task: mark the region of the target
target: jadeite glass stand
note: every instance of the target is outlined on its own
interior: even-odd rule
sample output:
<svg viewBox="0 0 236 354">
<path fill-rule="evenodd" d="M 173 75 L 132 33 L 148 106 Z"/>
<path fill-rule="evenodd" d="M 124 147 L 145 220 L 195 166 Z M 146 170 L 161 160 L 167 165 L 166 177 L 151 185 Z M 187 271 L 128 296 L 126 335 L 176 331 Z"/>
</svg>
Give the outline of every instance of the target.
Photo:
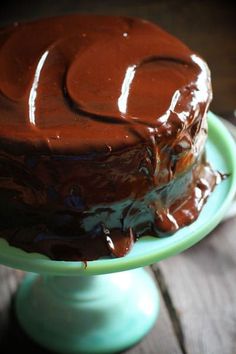
<svg viewBox="0 0 236 354">
<path fill-rule="evenodd" d="M 19 288 L 16 299 L 16 312 L 19 322 L 27 334 L 43 347 L 61 353 L 112 353 L 121 351 L 131 346 L 143 338 L 155 323 L 158 314 L 159 304 L 157 289 L 153 280 L 143 267 L 176 254 L 195 244 L 205 236 L 220 222 L 230 205 L 236 191 L 236 150 L 234 142 L 229 132 L 214 114 L 209 113 L 209 136 L 207 144 L 207 158 L 215 168 L 225 173 L 230 173 L 230 176 L 219 185 L 209 199 L 197 221 L 168 238 L 159 239 L 147 236 L 140 239 L 135 245 L 132 251 L 126 257 L 115 259 L 104 259 L 88 262 L 87 267 L 81 262 L 75 262 L 53 261 L 40 254 L 30 254 L 16 248 L 9 246 L 5 240 L 0 239 L 0 263 L 16 268 L 32 272 L 27 275 Z"/>
</svg>

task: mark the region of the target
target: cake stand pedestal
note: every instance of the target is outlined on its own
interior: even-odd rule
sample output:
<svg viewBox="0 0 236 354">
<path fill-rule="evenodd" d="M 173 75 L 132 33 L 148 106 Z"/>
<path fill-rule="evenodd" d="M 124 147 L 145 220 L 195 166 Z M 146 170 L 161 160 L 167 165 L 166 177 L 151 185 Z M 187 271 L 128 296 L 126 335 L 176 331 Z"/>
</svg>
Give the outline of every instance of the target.
<svg viewBox="0 0 236 354">
<path fill-rule="evenodd" d="M 43 346 L 59 353 L 111 353 L 120 351 L 131 346 L 141 339 L 151 328 L 156 320 L 159 304 L 156 286 L 148 273 L 142 267 L 134 270 L 104 275 L 88 276 L 41 276 L 30 274 L 24 280 L 18 292 L 16 300 L 16 309 L 19 322 L 27 334 L 37 342 Z"/>
<path fill-rule="evenodd" d="M 209 112 L 209 136 L 206 149 L 207 153 L 207 159 L 215 168 L 224 173 L 229 173 L 229 177 L 216 187 L 203 209 L 198 219 L 192 224 L 177 232 L 172 237 L 159 239 L 152 237 L 143 237 L 136 242 L 131 252 L 123 258 L 109 259 L 104 259 L 88 262 L 87 266 L 82 262 L 53 261 L 42 255 L 34 253 L 27 253 L 8 244 L 4 239 L 0 239 L 0 263 L 30 272 L 23 281 L 17 293 L 16 300 L 16 313 L 20 324 L 28 335 L 43 347 L 59 353 L 114 353 L 126 349 L 142 339 L 155 323 L 158 314 L 159 306 L 158 293 L 154 281 L 150 275 L 143 267 L 176 254 L 192 246 L 208 234 L 222 219 L 228 209 L 236 191 L 236 150 L 234 141 L 229 132 L 215 115 Z"/>
</svg>

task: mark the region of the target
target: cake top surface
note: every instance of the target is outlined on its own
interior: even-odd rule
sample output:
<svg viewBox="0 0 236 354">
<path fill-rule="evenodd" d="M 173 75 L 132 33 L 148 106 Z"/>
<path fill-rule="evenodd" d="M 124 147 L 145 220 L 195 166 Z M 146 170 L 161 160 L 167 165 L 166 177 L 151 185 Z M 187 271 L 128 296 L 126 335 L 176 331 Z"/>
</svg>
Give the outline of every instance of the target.
<svg viewBox="0 0 236 354">
<path fill-rule="evenodd" d="M 134 18 L 105 16 L 80 15 L 76 14 L 8 26 L 0 30 L 0 132 L 1 146 L 7 149 L 12 149 L 12 141 L 18 141 L 18 152 L 29 149 L 45 153 L 81 153 L 95 150 L 105 152 L 134 144 L 140 141 L 174 134 L 178 127 L 191 125 L 196 118 L 204 115 L 211 99 L 211 89 L 210 74 L 206 63 L 177 39 L 150 22 Z"/>
</svg>

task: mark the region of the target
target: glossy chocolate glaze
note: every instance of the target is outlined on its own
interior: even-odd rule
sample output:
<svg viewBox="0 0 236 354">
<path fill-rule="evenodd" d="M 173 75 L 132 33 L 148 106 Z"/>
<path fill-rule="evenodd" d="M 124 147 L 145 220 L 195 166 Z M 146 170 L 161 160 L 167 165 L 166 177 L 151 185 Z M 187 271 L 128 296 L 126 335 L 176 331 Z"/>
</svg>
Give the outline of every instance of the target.
<svg viewBox="0 0 236 354">
<path fill-rule="evenodd" d="M 160 236 L 168 235 L 196 219 L 207 197 L 220 177 L 202 159 L 207 132 L 206 112 L 212 97 L 210 74 L 205 62 L 178 40 L 155 25 L 143 20 L 119 17 L 71 15 L 9 26 L 0 30 L 0 235 L 11 243 L 28 251 L 39 251 L 54 259 L 90 260 L 109 255 L 120 257 L 128 252 L 137 238 L 145 234 Z"/>
</svg>

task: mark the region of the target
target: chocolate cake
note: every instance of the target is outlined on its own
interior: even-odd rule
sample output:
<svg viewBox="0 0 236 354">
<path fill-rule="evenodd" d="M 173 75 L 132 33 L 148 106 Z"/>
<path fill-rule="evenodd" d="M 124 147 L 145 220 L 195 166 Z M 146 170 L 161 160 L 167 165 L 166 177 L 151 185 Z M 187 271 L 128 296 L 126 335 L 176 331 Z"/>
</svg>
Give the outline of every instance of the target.
<svg viewBox="0 0 236 354">
<path fill-rule="evenodd" d="M 0 30 L 0 237 L 4 238 L 12 245 L 30 252 L 39 252 L 57 260 L 92 260 L 105 256 L 122 257 L 129 251 L 136 240 L 144 235 L 160 237 L 169 236 L 195 220 L 220 177 L 204 159 L 204 147 L 207 135 L 207 110 L 212 97 L 210 74 L 206 63 L 180 41 L 154 24 L 135 18 L 81 15 L 77 14 L 25 23 L 15 23 Z"/>
</svg>

